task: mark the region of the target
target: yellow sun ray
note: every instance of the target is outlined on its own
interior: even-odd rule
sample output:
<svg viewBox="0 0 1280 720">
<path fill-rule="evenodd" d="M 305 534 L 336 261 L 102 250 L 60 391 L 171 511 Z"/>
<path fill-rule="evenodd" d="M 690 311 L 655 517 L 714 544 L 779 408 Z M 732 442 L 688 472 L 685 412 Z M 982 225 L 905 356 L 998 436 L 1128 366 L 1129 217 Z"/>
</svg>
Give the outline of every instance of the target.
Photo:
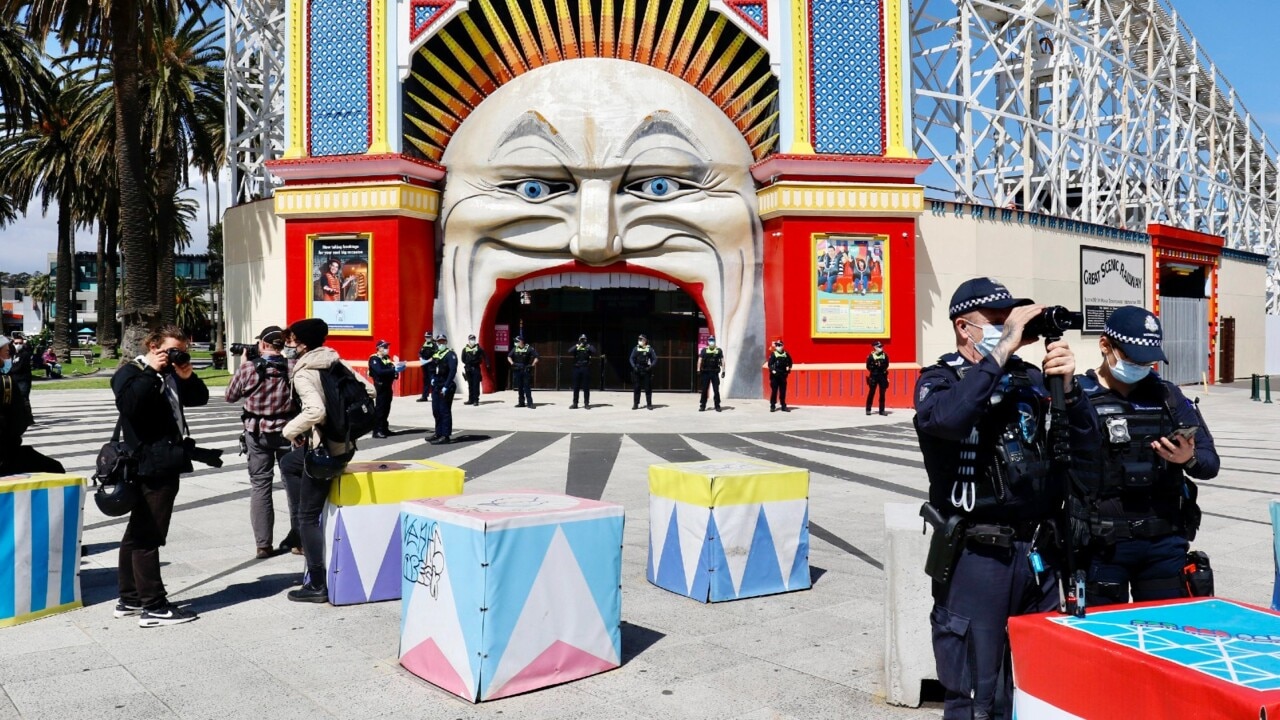
<svg viewBox="0 0 1280 720">
<path fill-rule="evenodd" d="M 432 145 L 424 141 L 412 136 L 405 136 L 428 160 L 435 162 L 440 162 L 443 154 L 443 149 Z"/>
<path fill-rule="evenodd" d="M 425 87 L 436 100 L 451 113 L 460 119 L 464 119 L 469 115 L 472 108 L 449 92 L 424 77 L 415 71 L 412 76 Z"/>
<path fill-rule="evenodd" d="M 759 116 L 770 108 L 777 95 L 776 90 L 754 104 L 739 116 L 732 118 L 735 124 L 741 132 L 745 133 Z"/>
<path fill-rule="evenodd" d="M 496 89 L 497 85 L 492 77 L 486 72 L 484 67 L 475 61 L 467 50 L 457 43 L 447 30 L 440 30 L 439 35 L 446 46 L 453 54 L 473 84 L 478 88 L 482 95 L 488 96 Z"/>
<path fill-rule="evenodd" d="M 444 131 L 418 118 L 410 116 L 411 122 L 421 131 L 426 135 L 428 140 L 434 145 L 442 147 L 446 145 L 452 134 Z"/>
<path fill-rule="evenodd" d="M 624 0 L 621 15 L 621 24 L 618 34 L 618 44 L 616 57 L 625 60 L 632 60 L 634 55 L 635 41 L 636 0 Z"/>
<path fill-rule="evenodd" d="M 575 59 L 581 56 L 567 0 L 555 0 L 555 5 L 563 51 L 566 59 Z"/>
<path fill-rule="evenodd" d="M 656 31 L 660 0 L 647 0 L 645 12 L 640 28 L 640 32 L 633 57 L 634 61 L 646 65 L 650 64 L 654 48 L 653 44 Z"/>
<path fill-rule="evenodd" d="M 726 115 L 731 119 L 736 119 L 746 108 L 750 106 L 764 84 L 771 79 L 771 75 L 767 74 L 762 75 L 748 87 L 726 103 L 720 104 Z"/>
<path fill-rule="evenodd" d="M 615 36 L 615 26 L 614 3 L 607 1 L 602 3 L 600 21 L 598 57 L 616 57 Z"/>
<path fill-rule="evenodd" d="M 546 63 L 545 59 L 539 47 L 522 9 L 520 0 L 505 0 L 509 15 L 515 27 L 516 38 L 523 50 L 523 55 L 531 68 L 536 68 Z"/>
<path fill-rule="evenodd" d="M 511 68 L 514 75 L 519 75 L 530 70 L 523 58 L 520 50 L 512 40 L 496 11 L 492 4 L 492 0 L 480 0 L 480 6 L 483 13 L 507 64 Z"/>
<path fill-rule="evenodd" d="M 749 146 L 755 147 L 768 133 L 773 132 L 773 126 L 778 117 L 778 113 L 774 112 L 745 132 L 744 137 Z"/>
<path fill-rule="evenodd" d="M 563 58 L 559 42 L 556 36 L 542 0 L 533 0 L 531 4 L 533 9 L 534 22 L 537 27 L 543 53 L 548 63 L 560 62 Z"/>
<path fill-rule="evenodd" d="M 581 30 L 582 44 L 582 57 L 598 57 L 597 48 L 597 37 L 594 22 L 592 6 L 592 0 L 579 0 L 579 26 Z"/>
<path fill-rule="evenodd" d="M 729 46 L 711 66 L 708 72 L 698 83 L 699 90 L 704 94 L 710 97 L 722 78 L 736 58 L 740 49 L 747 39 L 746 34 L 738 33 L 733 39 Z"/>
<path fill-rule="evenodd" d="M 689 65 L 681 75 L 689 84 L 697 86 L 698 80 L 704 73 L 723 31 L 727 24 L 726 18 L 722 15 L 717 16 L 705 39 L 700 42 L 698 49 Z"/>
<path fill-rule="evenodd" d="M 674 45 L 675 38 L 679 29 L 679 22 L 682 11 L 684 0 L 674 0 L 668 10 L 666 18 L 662 25 L 662 31 L 650 63 L 654 67 L 665 70 L 671 59 L 671 51 Z"/>
<path fill-rule="evenodd" d="M 410 98 L 429 115 L 436 123 L 440 127 L 447 133 L 451 134 L 461 125 L 461 120 L 440 107 L 433 104 L 413 93 L 408 93 Z"/>
<path fill-rule="evenodd" d="M 707 8 L 707 0 L 698 0 L 695 4 L 689 21 L 681 34 L 681 39 L 666 69 L 670 73 L 677 76 L 681 76 L 694 50 Z"/>
<path fill-rule="evenodd" d="M 425 48 L 419 52 L 436 71 L 445 82 L 446 86 L 452 89 L 469 107 L 474 108 L 484 98 L 484 94 L 470 82 L 458 74 L 443 61 L 439 56 L 425 52 Z"/>
<path fill-rule="evenodd" d="M 729 78 L 709 96 L 718 106 L 725 107 L 738 91 L 741 86 L 756 69 L 759 64 L 767 55 L 763 48 L 758 48 L 753 54 L 731 74 Z"/>
<path fill-rule="evenodd" d="M 496 79 L 499 87 L 513 78 L 513 74 L 501 57 L 480 31 L 475 22 L 468 13 L 462 13 L 459 18 L 468 36 L 471 40 L 490 74 Z"/>
</svg>

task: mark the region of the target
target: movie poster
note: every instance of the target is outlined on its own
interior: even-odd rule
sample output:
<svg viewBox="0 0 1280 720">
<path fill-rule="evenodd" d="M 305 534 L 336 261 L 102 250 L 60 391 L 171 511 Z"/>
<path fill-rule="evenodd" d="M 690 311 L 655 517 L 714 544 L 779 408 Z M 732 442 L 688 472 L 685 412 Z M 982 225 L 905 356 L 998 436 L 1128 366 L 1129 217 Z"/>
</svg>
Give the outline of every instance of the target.
<svg viewBox="0 0 1280 720">
<path fill-rule="evenodd" d="M 872 338 L 887 337 L 889 325 L 888 282 L 888 236 L 859 237 L 853 236 L 815 235 L 814 256 L 813 337 Z"/>
<path fill-rule="evenodd" d="M 309 236 L 310 282 L 308 309 L 309 316 L 325 320 L 332 334 L 367 335 L 371 333 L 371 236 L 367 234 L 350 236 Z"/>
</svg>

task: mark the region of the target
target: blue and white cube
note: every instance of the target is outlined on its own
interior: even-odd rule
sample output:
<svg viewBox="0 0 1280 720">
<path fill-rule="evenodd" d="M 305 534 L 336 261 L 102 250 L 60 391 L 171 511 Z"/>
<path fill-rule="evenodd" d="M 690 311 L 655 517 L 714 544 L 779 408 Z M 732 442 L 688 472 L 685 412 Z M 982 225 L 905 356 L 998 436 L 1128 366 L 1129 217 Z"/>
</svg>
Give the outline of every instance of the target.
<svg viewBox="0 0 1280 720">
<path fill-rule="evenodd" d="M 83 478 L 67 475 L 36 474 L 0 476 L 0 628 L 13 625 L 82 606 L 79 569 L 85 491 Z"/>
</svg>

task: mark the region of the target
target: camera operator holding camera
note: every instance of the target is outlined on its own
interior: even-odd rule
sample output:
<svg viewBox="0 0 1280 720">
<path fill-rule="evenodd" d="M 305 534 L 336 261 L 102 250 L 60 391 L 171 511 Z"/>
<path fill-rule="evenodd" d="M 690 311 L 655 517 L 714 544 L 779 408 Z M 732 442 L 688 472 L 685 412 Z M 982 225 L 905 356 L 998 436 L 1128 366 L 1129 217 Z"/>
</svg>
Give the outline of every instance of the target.
<svg viewBox="0 0 1280 720">
<path fill-rule="evenodd" d="M 187 426 L 182 407 L 205 406 L 209 396 L 208 388 L 194 372 L 187 349 L 187 337 L 181 329 L 170 326 L 151 333 L 144 342 L 145 353 L 120 367 L 110 379 L 124 440 L 137 454 L 138 499 L 131 512 L 119 549 L 118 578 L 120 598 L 113 615 L 118 618 L 138 615 L 141 628 L 185 623 L 197 618 L 194 612 L 169 604 L 161 575 L 159 548 L 165 544 L 181 475 L 192 471 L 193 445 L 187 438 Z"/>
<path fill-rule="evenodd" d="M 272 491 L 276 463 L 290 450 L 290 443 L 284 439 L 281 431 L 296 413 L 289 376 L 292 363 L 281 354 L 285 346 L 284 329 L 273 325 L 262 330 L 255 345 L 232 344 L 233 351 L 239 350 L 244 359 L 227 387 L 225 399 L 232 403 L 243 400 L 242 417 L 243 428 L 242 447 L 247 457 L 251 485 L 250 516 L 258 560 L 268 558 L 275 554 L 273 536 L 275 518 Z M 282 551 L 301 547 L 295 526 L 281 545 Z"/>
<path fill-rule="evenodd" d="M 1037 340 L 1045 324 L 1045 308 L 1027 299 L 1014 298 L 1005 286 L 985 277 L 963 282 L 953 295 L 948 309 L 958 349 L 922 371 L 916 386 L 916 428 L 929 479 L 929 499 L 920 512 L 934 528 L 926 569 L 933 580 L 934 606 L 930 616 L 937 675 L 945 690 L 944 719 L 995 718 L 996 706 L 1011 711 L 1011 678 L 1007 667 L 1001 684 L 1001 667 L 1008 654 L 1007 624 L 1009 616 L 1053 610 L 1058 606 L 1052 521 L 1059 515 L 1066 490 L 1051 472 L 1050 444 L 1046 426 L 1051 392 L 1048 377 L 1065 380 L 1065 410 L 1072 450 L 1097 444 L 1097 423 L 1089 403 L 1073 382 L 1075 359 L 1066 341 L 1049 342 L 1041 370 L 1021 360 L 1013 353 Z"/>
<path fill-rule="evenodd" d="M 1079 546 L 1088 550 L 1087 590 L 1091 605 L 1120 603 L 1164 599 L 1212 594 L 1207 556 L 1188 557 L 1189 541 L 1194 539 L 1200 520 L 1196 487 L 1190 478 L 1211 479 L 1219 473 L 1219 460 L 1212 437 L 1196 406 L 1173 384 L 1160 378 L 1152 368 L 1158 361 L 1168 362 L 1162 348 L 1162 327 L 1155 315 L 1138 306 L 1118 307 L 1108 318 L 1099 345 L 1103 360 L 1100 366 L 1077 379 L 1099 417 L 1102 451 L 1077 460 L 1070 502 L 1071 523 Z M 1196 584 L 1208 577 L 1208 587 L 1196 588 Z"/>
</svg>

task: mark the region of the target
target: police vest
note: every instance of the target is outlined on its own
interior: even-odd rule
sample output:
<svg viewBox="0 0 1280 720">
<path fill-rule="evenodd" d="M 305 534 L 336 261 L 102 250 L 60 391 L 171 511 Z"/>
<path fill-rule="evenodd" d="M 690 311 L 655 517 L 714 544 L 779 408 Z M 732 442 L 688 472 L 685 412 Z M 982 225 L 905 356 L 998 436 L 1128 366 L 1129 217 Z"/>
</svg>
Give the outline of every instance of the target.
<svg viewBox="0 0 1280 720">
<path fill-rule="evenodd" d="M 651 347 L 637 345 L 635 350 L 636 354 L 636 370 L 640 372 L 644 372 L 649 370 L 654 363 Z"/>
<path fill-rule="evenodd" d="M 584 367 L 588 366 L 592 355 L 592 348 L 588 345 L 576 345 L 571 351 L 575 367 Z"/>
<path fill-rule="evenodd" d="M 481 351 L 478 345 L 474 346 L 467 345 L 462 352 L 462 360 L 464 365 L 468 367 L 478 367 L 481 363 Z"/>
<path fill-rule="evenodd" d="M 511 353 L 514 364 L 517 369 L 527 367 L 532 361 L 530 346 L 526 346 L 514 348 Z"/>
<path fill-rule="evenodd" d="M 723 353 L 721 349 L 708 347 L 702 351 L 703 369 L 704 372 L 719 372 L 723 360 Z"/>
<path fill-rule="evenodd" d="M 1091 376 L 1080 377 L 1081 388 L 1089 397 L 1098 417 L 1103 439 L 1101 451 L 1087 458 L 1076 458 L 1074 478 L 1088 500 L 1102 500 L 1130 493 L 1176 494 L 1182 481 L 1182 472 L 1170 472 L 1165 462 L 1151 447 L 1151 443 L 1172 433 L 1173 424 L 1163 404 L 1133 402 L 1104 387 Z"/>
<path fill-rule="evenodd" d="M 943 512 L 964 514 L 977 522 L 1011 523 L 1043 519 L 1060 508 L 1065 489 L 1052 482 L 1050 456 L 1045 425 L 1049 407 L 1049 396 L 1043 387 L 1031 381 L 1025 363 L 1013 366 L 1002 377 L 997 388 L 988 399 L 989 407 L 967 437 L 957 442 L 933 437 L 921 447 L 930 480 L 951 487 L 951 502 Z M 963 372 L 944 361 L 939 364 L 960 378 Z"/>
</svg>

